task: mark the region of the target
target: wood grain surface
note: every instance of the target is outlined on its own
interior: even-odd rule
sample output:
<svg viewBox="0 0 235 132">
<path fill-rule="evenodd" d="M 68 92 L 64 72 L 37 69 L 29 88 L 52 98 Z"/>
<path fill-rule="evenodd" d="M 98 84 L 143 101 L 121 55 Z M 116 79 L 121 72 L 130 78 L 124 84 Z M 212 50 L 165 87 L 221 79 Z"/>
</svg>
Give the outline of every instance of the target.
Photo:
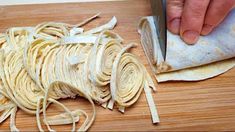
<svg viewBox="0 0 235 132">
<path fill-rule="evenodd" d="M 122 114 L 115 109 L 111 111 L 96 105 L 97 115 L 94 123 L 89 130 L 94 131 L 112 130 L 113 131 L 144 131 L 148 130 L 152 131 L 159 130 L 190 131 L 199 131 L 203 130 L 210 131 L 220 131 L 231 130 L 235 131 L 235 68 L 226 73 L 217 77 L 207 80 L 199 82 L 171 82 L 156 84 L 158 91 L 154 96 L 155 101 L 159 112 L 161 123 L 154 125 L 151 122 L 151 117 L 144 93 L 143 92 L 137 103 L 126 110 L 125 114 Z M 51 21 L 64 22 L 73 24 L 77 23 L 90 16 L 98 12 L 102 13 L 100 18 L 86 25 L 86 29 L 97 26 L 106 22 L 114 15 L 118 18 L 118 24 L 114 31 L 118 33 L 124 38 L 126 42 L 135 42 L 139 44 L 137 48 L 133 49 L 131 52 L 137 55 L 145 65 L 150 73 L 150 69 L 140 45 L 140 38 L 137 31 L 138 20 L 144 16 L 151 15 L 149 0 L 134 0 L 132 1 L 104 2 L 88 3 L 56 4 L 17 6 L 6 6 L 0 7 L 0 32 L 5 32 L 6 29 L 10 27 L 21 26 L 34 26 L 39 23 L 46 21 Z M 36 124 L 35 115 L 29 115 L 21 110 L 18 110 L 16 122 L 17 126 L 21 131 L 38 130 Z M 77 98 L 75 99 L 65 99 L 60 101 L 64 103 L 71 109 L 81 108 L 91 113 L 91 108 L 88 102 L 82 98 Z M 53 105 L 48 108 L 48 114 L 52 115 L 63 110 Z M 52 128 L 60 131 L 72 129 L 70 124 L 65 126 L 57 126 Z M 9 119 L 0 125 L 0 130 L 4 131 L 9 129 Z"/>
<path fill-rule="evenodd" d="M 82 2 L 92 2 L 107 1 L 121 1 L 119 0 L 0 0 L 0 5 L 21 5 L 25 4 L 23 5 L 28 4 L 41 4 L 56 3 L 67 3 Z"/>
</svg>

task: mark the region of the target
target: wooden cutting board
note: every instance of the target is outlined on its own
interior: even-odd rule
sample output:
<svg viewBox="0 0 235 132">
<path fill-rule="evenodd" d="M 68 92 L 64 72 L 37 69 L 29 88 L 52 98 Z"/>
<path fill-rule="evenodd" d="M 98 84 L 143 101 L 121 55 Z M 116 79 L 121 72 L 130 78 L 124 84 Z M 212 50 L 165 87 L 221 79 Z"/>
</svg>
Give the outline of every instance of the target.
<svg viewBox="0 0 235 132">
<path fill-rule="evenodd" d="M 115 109 L 111 111 L 96 105 L 97 115 L 94 123 L 89 130 L 94 131 L 102 130 L 123 131 L 127 130 L 131 131 L 152 130 L 173 130 L 177 131 L 188 130 L 195 131 L 204 130 L 208 131 L 219 130 L 231 130 L 235 131 L 235 68 L 224 74 L 214 78 L 199 82 L 171 82 L 156 84 L 158 91 L 154 96 L 155 101 L 157 105 L 160 117 L 161 123 L 157 125 L 153 125 L 151 122 L 151 117 L 144 93 L 143 92 L 137 103 L 130 108 L 127 108 L 125 114 L 122 114 Z M 7 28 L 18 26 L 34 26 L 39 23 L 46 21 L 51 21 L 64 22 L 74 24 L 79 22 L 88 17 L 89 17 L 98 12 L 102 13 L 101 17 L 86 26 L 86 29 L 100 25 L 108 21 L 112 16 L 116 16 L 118 20 L 118 24 L 114 31 L 118 33 L 125 39 L 126 43 L 131 42 L 135 42 L 139 44 L 139 46 L 131 51 L 133 53 L 137 55 L 145 65 L 150 73 L 151 72 L 140 44 L 140 38 L 137 31 L 138 20 L 144 16 L 151 15 L 149 1 L 147 0 L 134 0 L 132 1 L 104 2 L 90 3 L 53 4 L 42 5 L 8 6 L 0 7 L 0 32 L 5 32 Z M 35 116 L 26 114 L 22 110 L 18 110 L 16 124 L 21 131 L 38 130 L 36 125 Z M 82 98 L 78 98 L 76 99 L 70 99 L 60 100 L 64 103 L 71 109 L 82 108 L 86 111 L 91 112 L 91 108 L 88 102 Z M 53 105 L 49 107 L 48 114 L 53 116 L 53 113 L 61 112 L 63 110 Z M 9 119 L 0 125 L 0 130 L 9 130 Z M 71 126 L 68 125 L 52 127 L 59 131 L 66 130 L 70 130 Z"/>
</svg>

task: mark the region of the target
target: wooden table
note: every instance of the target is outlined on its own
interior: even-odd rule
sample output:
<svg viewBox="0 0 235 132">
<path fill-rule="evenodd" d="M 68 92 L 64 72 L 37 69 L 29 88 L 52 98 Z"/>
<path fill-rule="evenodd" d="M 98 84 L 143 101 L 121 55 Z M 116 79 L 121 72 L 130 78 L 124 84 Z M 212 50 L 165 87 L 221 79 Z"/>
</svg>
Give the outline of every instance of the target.
<svg viewBox="0 0 235 132">
<path fill-rule="evenodd" d="M 91 131 L 106 130 L 124 131 L 125 130 L 133 131 L 150 130 L 161 130 L 194 131 L 205 130 L 209 131 L 216 130 L 231 130 L 235 131 L 235 68 L 224 74 L 209 80 L 198 82 L 171 82 L 156 84 L 158 91 L 154 96 L 155 101 L 157 105 L 160 117 L 161 123 L 157 125 L 152 124 L 148 106 L 145 97 L 144 93 L 142 93 L 141 97 L 136 104 L 126 110 L 125 114 L 122 114 L 116 110 L 111 111 L 98 106 L 96 107 L 97 111 L 97 115 L 94 123 L 90 129 Z M 59 21 L 73 24 L 77 23 L 90 16 L 98 12 L 102 12 L 101 18 L 94 21 L 85 27 L 89 28 L 105 23 L 114 15 L 118 18 L 118 24 L 114 31 L 118 33 L 125 39 L 126 43 L 131 42 L 136 42 L 140 44 L 140 38 L 137 31 L 138 20 L 143 16 L 151 15 L 149 0 L 134 0 L 132 1 L 105 2 L 89 3 L 57 4 L 17 6 L 8 6 L 0 7 L 0 32 L 4 32 L 7 28 L 17 26 L 33 26 L 41 22 L 48 21 Z M 23 131 L 30 130 L 38 130 L 36 125 L 35 116 L 27 114 L 20 110 L 18 110 L 16 123 L 18 128 Z M 81 98 L 71 99 L 62 100 L 70 109 L 81 108 L 91 113 L 91 108 L 86 100 Z M 130 52 L 137 54 L 150 72 L 150 69 L 140 45 L 138 47 Z M 56 112 L 61 112 L 62 110 L 53 105 L 49 107 L 48 114 L 52 114 Z M 9 130 L 9 119 L 0 125 L 0 130 Z M 52 127 L 58 130 L 70 130 L 71 126 L 69 125 L 64 126 Z"/>
<path fill-rule="evenodd" d="M 122 1 L 120 0 L 10 0 L 4 1 L 6 0 L 1 0 L 0 3 L 0 5 L 16 5 L 31 4 L 40 4 L 55 3 L 67 3 L 82 2 L 93 2 L 108 1 Z"/>
</svg>

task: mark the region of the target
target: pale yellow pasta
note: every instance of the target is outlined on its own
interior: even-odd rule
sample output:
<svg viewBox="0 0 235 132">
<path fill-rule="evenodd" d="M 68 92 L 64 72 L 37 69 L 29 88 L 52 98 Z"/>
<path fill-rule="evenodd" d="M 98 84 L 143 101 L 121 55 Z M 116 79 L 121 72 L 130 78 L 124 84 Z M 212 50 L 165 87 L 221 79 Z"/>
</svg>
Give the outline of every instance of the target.
<svg viewBox="0 0 235 132">
<path fill-rule="evenodd" d="M 39 131 L 44 131 L 42 124 L 46 125 L 48 131 L 55 131 L 49 126 L 54 125 L 59 125 L 72 124 L 72 131 L 87 131 L 94 121 L 96 113 L 94 101 L 105 108 L 108 104 L 113 106 L 115 101 L 120 111 L 124 112 L 125 107 L 129 107 L 137 101 L 144 88 L 147 89 L 148 103 L 150 105 L 154 123 L 159 122 L 157 112 L 156 112 L 151 94 L 150 88 L 154 88 L 154 85 L 144 66 L 138 60 L 132 53 L 125 53 L 133 46 L 124 47 L 122 38 L 116 33 L 109 31 L 114 28 L 117 22 L 116 16 L 107 23 L 103 25 L 84 32 L 83 25 L 98 17 L 99 14 L 97 14 L 75 25 L 57 22 L 48 22 L 42 23 L 34 27 L 15 27 L 7 30 L 6 34 L 0 34 L 0 106 L 0 124 L 11 115 L 10 126 L 10 131 L 19 131 L 16 126 L 15 121 L 17 108 L 23 109 L 26 113 L 36 115 L 37 124 Z M 92 106 L 92 115 L 89 115 L 83 110 L 78 107 L 75 111 L 70 111 L 64 104 L 60 103 L 58 99 L 75 98 L 79 96 L 86 98 Z M 47 112 L 48 106 L 53 103 L 64 109 L 65 112 L 52 116 L 47 116 Z M 81 116 L 85 116 L 85 121 L 83 121 L 80 127 L 76 129 L 76 122 L 79 122 Z M 40 117 L 41 112 L 43 116 L 43 124 Z"/>
</svg>

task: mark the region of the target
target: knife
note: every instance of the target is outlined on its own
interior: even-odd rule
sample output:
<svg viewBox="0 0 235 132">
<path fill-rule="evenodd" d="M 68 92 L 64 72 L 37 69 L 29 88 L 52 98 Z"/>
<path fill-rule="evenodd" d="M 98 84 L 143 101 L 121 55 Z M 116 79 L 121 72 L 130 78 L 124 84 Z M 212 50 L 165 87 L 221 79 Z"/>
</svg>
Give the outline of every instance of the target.
<svg viewBox="0 0 235 132">
<path fill-rule="evenodd" d="M 166 0 L 150 0 L 152 11 L 154 18 L 156 30 L 158 36 L 157 36 L 159 41 L 162 54 L 162 55 L 165 61 L 166 57 L 167 40 L 167 32 L 166 27 L 167 29 L 166 22 Z"/>
</svg>

